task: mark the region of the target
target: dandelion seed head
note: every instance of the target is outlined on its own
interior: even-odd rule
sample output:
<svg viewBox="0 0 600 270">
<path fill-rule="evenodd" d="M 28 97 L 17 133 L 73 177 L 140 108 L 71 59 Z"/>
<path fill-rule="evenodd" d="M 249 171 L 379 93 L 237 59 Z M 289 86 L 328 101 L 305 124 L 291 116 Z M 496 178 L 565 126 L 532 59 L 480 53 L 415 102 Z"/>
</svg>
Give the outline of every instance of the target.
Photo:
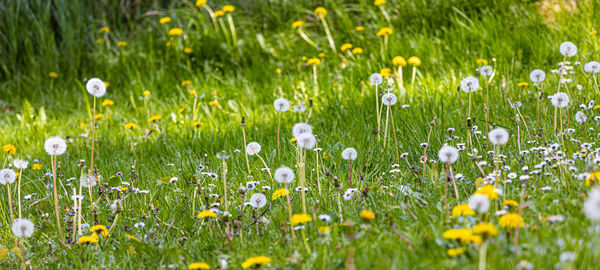
<svg viewBox="0 0 600 270">
<path fill-rule="evenodd" d="M 92 95 L 99 98 L 104 96 L 106 92 L 106 85 L 101 79 L 97 78 L 93 78 L 89 80 L 88 80 L 86 84 L 86 90 Z"/>
<path fill-rule="evenodd" d="M 29 220 L 24 218 L 20 218 L 15 220 L 12 225 L 12 229 L 13 233 L 16 237 L 23 238 L 27 238 L 33 235 L 34 231 L 35 228 L 33 223 Z"/>
<path fill-rule="evenodd" d="M 488 135 L 488 137 L 490 141 L 493 145 L 503 145 L 507 143 L 509 138 L 509 135 L 507 131 L 503 128 L 498 128 L 491 130 Z"/>
<path fill-rule="evenodd" d="M 313 135 L 309 133 L 304 133 L 296 137 L 297 139 L 297 143 L 300 148 L 307 149 L 309 150 L 314 148 L 316 144 L 316 137 Z"/>
<path fill-rule="evenodd" d="M 471 209 L 481 214 L 487 212 L 490 206 L 490 202 L 487 196 L 483 194 L 475 194 L 469 198 L 468 204 Z"/>
<path fill-rule="evenodd" d="M 290 104 L 288 100 L 284 98 L 279 98 L 274 101 L 274 107 L 276 111 L 281 112 L 285 112 L 289 110 L 290 106 Z"/>
<path fill-rule="evenodd" d="M 260 144 L 256 142 L 250 142 L 246 147 L 246 151 L 248 155 L 254 155 L 258 154 L 261 150 L 262 149 Z"/>
<path fill-rule="evenodd" d="M 278 183 L 283 184 L 287 184 L 291 183 L 294 179 L 295 175 L 293 170 L 288 167 L 280 167 L 275 171 L 274 176 L 275 179 Z"/>
<path fill-rule="evenodd" d="M 543 70 L 539 69 L 536 69 L 532 71 L 529 76 L 530 80 L 534 83 L 539 83 L 545 80 L 545 73 Z"/>
<path fill-rule="evenodd" d="M 44 147 L 46 152 L 50 155 L 56 156 L 64 154 L 67 148 L 66 141 L 59 136 L 54 136 L 49 138 L 45 141 Z"/>
<path fill-rule="evenodd" d="M 21 170 L 26 169 L 28 166 L 28 161 L 23 160 L 19 159 L 15 159 L 13 162 L 14 167 Z"/>
<path fill-rule="evenodd" d="M 267 200 L 266 196 L 262 193 L 256 193 L 252 195 L 250 199 L 250 205 L 255 208 L 259 209 L 265 206 L 267 201 Z"/>
<path fill-rule="evenodd" d="M 568 106 L 570 102 L 570 98 L 569 97 L 566 93 L 562 92 L 559 92 L 551 96 L 551 101 L 552 105 L 558 108 L 563 108 Z"/>
<path fill-rule="evenodd" d="M 357 157 L 357 153 L 356 149 L 350 147 L 343 150 L 341 155 L 344 160 L 355 160 Z"/>
<path fill-rule="evenodd" d="M 578 111 L 575 115 L 575 120 L 581 124 L 583 125 L 587 120 L 587 116 L 582 111 Z"/>
<path fill-rule="evenodd" d="M 442 163 L 452 164 L 458 160 L 459 154 L 458 150 L 454 147 L 452 146 L 443 146 L 439 151 L 438 153 L 438 157 Z"/>
<path fill-rule="evenodd" d="M 467 93 L 473 92 L 477 90 L 479 87 L 479 80 L 476 78 L 472 76 L 468 76 L 462 80 L 460 84 L 461 90 L 462 90 Z"/>
<path fill-rule="evenodd" d="M 560 44 L 559 50 L 562 55 L 567 57 L 571 57 L 577 54 L 577 46 L 573 43 L 569 41 L 566 41 Z"/>
<path fill-rule="evenodd" d="M 596 61 L 592 61 L 585 64 L 584 65 L 584 71 L 588 73 L 598 74 L 600 71 L 600 63 Z"/>
<path fill-rule="evenodd" d="M 298 123 L 293 126 L 292 131 L 293 136 L 297 138 L 302 134 L 309 133 L 307 134 L 312 134 L 312 126 L 308 124 L 304 123 Z"/>
<path fill-rule="evenodd" d="M 387 106 L 391 106 L 395 105 L 397 101 L 397 97 L 395 94 L 391 93 L 387 93 L 382 96 L 382 103 Z"/>
<path fill-rule="evenodd" d="M 485 65 L 480 68 L 480 74 L 484 76 L 491 76 L 493 72 L 493 68 L 492 67 L 488 65 Z"/>
<path fill-rule="evenodd" d="M 369 78 L 370 83 L 373 85 L 377 86 L 383 83 L 383 78 L 381 74 L 377 73 L 373 73 Z"/>
<path fill-rule="evenodd" d="M 11 184 L 16 180 L 16 173 L 11 169 L 4 169 L 0 170 L 0 184 L 4 185 Z"/>
</svg>

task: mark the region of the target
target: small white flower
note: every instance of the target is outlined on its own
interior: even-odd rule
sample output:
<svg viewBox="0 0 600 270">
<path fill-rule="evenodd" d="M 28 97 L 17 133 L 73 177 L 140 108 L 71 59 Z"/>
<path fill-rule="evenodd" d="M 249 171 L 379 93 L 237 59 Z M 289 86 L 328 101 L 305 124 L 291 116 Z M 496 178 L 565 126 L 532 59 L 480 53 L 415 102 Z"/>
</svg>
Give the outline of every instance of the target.
<svg viewBox="0 0 600 270">
<path fill-rule="evenodd" d="M 568 106 L 570 101 L 570 99 L 568 95 L 566 93 L 562 92 L 559 92 L 551 96 L 551 101 L 552 105 L 559 108 L 563 108 Z"/>
<path fill-rule="evenodd" d="M 259 209 L 265 206 L 267 201 L 266 197 L 264 194 L 260 193 L 256 193 L 252 195 L 250 199 L 250 205 L 255 208 Z"/>
<path fill-rule="evenodd" d="M 532 71 L 529 76 L 530 80 L 534 83 L 539 83 L 545 80 L 545 73 L 543 70 L 539 69 L 536 69 Z"/>
<path fill-rule="evenodd" d="M 329 215 L 325 214 L 320 214 L 318 217 L 318 219 L 322 221 L 327 223 L 331 221 L 331 217 Z"/>
<path fill-rule="evenodd" d="M 459 155 L 458 151 L 455 147 L 446 145 L 441 148 L 438 153 L 438 157 L 442 163 L 454 164 L 453 163 L 458 159 Z"/>
<path fill-rule="evenodd" d="M 487 212 L 490 206 L 490 204 L 489 200 L 486 195 L 480 194 L 476 194 L 470 197 L 468 203 L 468 204 L 470 208 L 479 213 L 483 213 Z"/>
<path fill-rule="evenodd" d="M 484 76 L 488 76 L 492 75 L 493 71 L 493 69 L 492 67 L 488 65 L 485 65 L 480 68 L 480 74 Z"/>
<path fill-rule="evenodd" d="M 279 98 L 274 101 L 274 107 L 276 111 L 281 112 L 285 112 L 289 110 L 290 106 L 290 104 L 288 100 L 284 98 Z"/>
<path fill-rule="evenodd" d="M 344 160 L 355 160 L 357 157 L 357 151 L 353 148 L 350 147 L 343 150 L 341 155 Z"/>
<path fill-rule="evenodd" d="M 16 169 L 20 169 L 21 170 L 26 169 L 28 166 L 28 161 L 23 160 L 19 159 L 15 159 L 13 162 L 13 166 L 14 165 Z"/>
<path fill-rule="evenodd" d="M 15 236 L 21 238 L 27 238 L 33 235 L 34 231 L 35 228 L 33 223 L 30 220 L 23 218 L 19 219 L 16 219 L 12 225 L 12 230 Z"/>
<path fill-rule="evenodd" d="M 88 92 L 89 93 L 94 96 L 99 98 L 104 96 L 106 92 L 106 86 L 104 82 L 101 79 L 97 78 L 91 78 L 86 84 L 86 88 Z"/>
<path fill-rule="evenodd" d="M 258 154 L 261 150 L 262 149 L 260 144 L 256 142 L 250 142 L 246 147 L 246 151 L 248 155 L 254 155 Z"/>
<path fill-rule="evenodd" d="M 476 78 L 472 76 L 468 76 L 462 80 L 460 84 L 461 90 L 462 90 L 467 93 L 473 92 L 477 90 L 479 87 L 479 80 Z"/>
<path fill-rule="evenodd" d="M 397 98 L 395 94 L 391 93 L 387 93 L 382 96 L 382 103 L 387 106 L 392 106 L 396 104 L 397 100 Z"/>
<path fill-rule="evenodd" d="M 298 123 L 294 125 L 292 129 L 292 133 L 294 137 L 298 138 L 300 135 L 305 133 L 312 134 L 312 126 L 308 124 L 304 123 Z"/>
<path fill-rule="evenodd" d="M 488 137 L 490 141 L 493 145 L 503 145 L 507 143 L 509 138 L 509 135 L 507 131 L 503 128 L 497 128 L 489 132 Z"/>
<path fill-rule="evenodd" d="M 11 169 L 2 169 L 0 172 L 0 184 L 4 185 L 11 184 L 16 180 L 16 173 Z"/>
<path fill-rule="evenodd" d="M 560 45 L 559 50 L 561 54 L 567 57 L 571 57 L 577 54 L 577 47 L 574 43 L 567 41 L 565 41 Z"/>
<path fill-rule="evenodd" d="M 370 84 L 377 86 L 383 83 L 383 76 L 378 73 L 374 73 L 369 77 L 369 81 L 372 83 Z"/>
<path fill-rule="evenodd" d="M 314 148 L 316 144 L 316 137 L 313 135 L 309 133 L 304 133 L 297 137 L 297 144 L 300 148 L 307 149 L 309 150 Z"/>
<path fill-rule="evenodd" d="M 295 174 L 293 170 L 287 167 L 280 167 L 275 171 L 274 176 L 275 180 L 279 183 L 283 184 L 287 184 L 291 183 L 294 179 Z"/>
</svg>

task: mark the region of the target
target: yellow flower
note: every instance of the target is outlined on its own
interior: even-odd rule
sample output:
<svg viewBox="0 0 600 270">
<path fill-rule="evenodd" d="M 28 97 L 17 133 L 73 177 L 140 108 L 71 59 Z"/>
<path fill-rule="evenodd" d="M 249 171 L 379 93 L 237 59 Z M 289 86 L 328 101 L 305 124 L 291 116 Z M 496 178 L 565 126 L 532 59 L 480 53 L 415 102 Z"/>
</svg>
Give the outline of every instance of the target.
<svg viewBox="0 0 600 270">
<path fill-rule="evenodd" d="M 169 17 L 162 17 L 162 19 L 161 17 L 159 21 L 161 24 L 165 24 L 170 22 L 171 20 L 171 18 Z"/>
<path fill-rule="evenodd" d="M 138 128 L 137 124 L 130 122 L 125 125 L 125 129 L 129 129 L 131 130 L 136 129 Z"/>
<path fill-rule="evenodd" d="M 169 47 L 173 44 L 169 41 L 170 42 L 166 42 L 166 46 Z"/>
<path fill-rule="evenodd" d="M 96 43 L 101 44 L 105 41 L 102 39 L 96 39 Z"/>
<path fill-rule="evenodd" d="M 218 10 L 214 12 L 215 19 L 216 18 L 223 16 L 224 16 L 225 12 L 222 10 Z"/>
<path fill-rule="evenodd" d="M 183 113 L 185 110 L 185 108 L 180 108 L 178 111 L 178 113 Z"/>
<path fill-rule="evenodd" d="M 393 34 L 393 30 L 389 27 L 384 27 L 380 29 L 376 34 L 378 36 L 388 36 L 392 34 Z"/>
<path fill-rule="evenodd" d="M 349 43 L 346 43 L 341 46 L 341 51 L 343 52 L 347 50 L 352 48 L 353 46 L 353 45 Z"/>
<path fill-rule="evenodd" d="M 359 47 L 357 47 L 353 49 L 352 52 L 354 54 L 361 54 L 363 53 L 363 49 Z"/>
<path fill-rule="evenodd" d="M 324 234 L 328 234 L 330 232 L 330 228 L 327 226 L 322 226 L 318 228 L 319 233 Z"/>
<path fill-rule="evenodd" d="M 186 47 L 185 49 L 184 47 L 184 53 L 186 54 L 190 54 L 194 51 L 190 48 Z"/>
<path fill-rule="evenodd" d="M 117 43 L 117 47 L 125 47 L 127 44 L 128 43 L 124 41 L 120 41 L 118 42 Z"/>
<path fill-rule="evenodd" d="M 318 17 L 322 17 L 323 18 L 327 16 L 327 10 L 325 8 L 321 7 L 317 7 L 314 11 L 314 12 Z"/>
<path fill-rule="evenodd" d="M 123 187 L 119 186 L 119 190 L 122 192 L 126 192 L 130 189 L 127 187 Z"/>
<path fill-rule="evenodd" d="M 177 28 L 173 28 L 169 30 L 168 34 L 171 36 L 178 36 L 182 34 L 183 33 L 183 29 L 176 27 Z"/>
<path fill-rule="evenodd" d="M 155 115 L 151 116 L 148 120 L 149 123 L 153 123 L 161 119 L 163 117 L 160 115 Z"/>
<path fill-rule="evenodd" d="M 325 57 L 325 53 L 319 53 L 318 56 L 322 58 Z"/>
<path fill-rule="evenodd" d="M 106 106 L 110 106 L 114 105 L 114 101 L 109 99 L 105 99 L 102 103 L 103 108 L 104 107 Z"/>
<path fill-rule="evenodd" d="M 305 213 L 301 213 L 303 214 L 294 214 L 291 219 L 291 225 L 294 226 L 298 224 L 304 224 L 309 222 L 312 221 L 312 218 L 308 215 Z"/>
<path fill-rule="evenodd" d="M 188 266 L 188 269 L 210 269 L 210 267 L 207 263 L 201 262 L 194 262 Z"/>
<path fill-rule="evenodd" d="M 500 227 L 505 228 L 513 229 L 517 227 L 517 226 L 522 227 L 524 223 L 523 219 L 519 214 L 515 213 L 509 213 L 504 215 L 499 219 Z"/>
<path fill-rule="evenodd" d="M 98 240 L 97 235 L 95 238 L 93 234 L 92 236 L 82 236 L 78 239 L 78 243 L 83 244 L 94 244 L 98 242 Z"/>
<path fill-rule="evenodd" d="M 355 29 L 357 32 L 361 32 L 365 30 L 365 27 L 363 26 L 359 26 L 355 27 Z"/>
<path fill-rule="evenodd" d="M 366 221 L 368 221 L 372 220 L 375 216 L 375 214 L 371 211 L 370 210 L 362 209 L 361 212 L 361 218 Z"/>
<path fill-rule="evenodd" d="M 190 95 L 195 96 L 197 96 L 197 91 L 194 89 L 188 91 Z"/>
<path fill-rule="evenodd" d="M 304 61 L 308 58 L 306 56 L 302 56 L 301 60 L 302 58 L 302 61 Z"/>
<path fill-rule="evenodd" d="M 272 200 L 275 200 L 281 197 L 285 196 L 289 194 L 287 189 L 285 188 L 281 188 L 274 191 L 272 196 Z"/>
<path fill-rule="evenodd" d="M 301 21 L 299 20 L 292 23 L 292 28 L 295 29 L 296 29 L 303 26 L 304 25 L 304 21 Z"/>
<path fill-rule="evenodd" d="M 40 170 L 42 168 L 42 164 L 36 163 L 35 162 L 32 166 L 32 169 L 35 170 Z"/>
<path fill-rule="evenodd" d="M 454 240 L 458 240 L 461 242 L 466 244 L 471 243 L 480 243 L 481 241 L 481 237 L 479 236 L 473 235 L 471 231 L 467 229 L 463 228 L 458 228 L 460 229 L 451 229 L 444 232 L 442 236 L 447 239 Z"/>
<path fill-rule="evenodd" d="M 104 83 L 107 88 L 110 84 L 109 82 L 105 81 Z"/>
<path fill-rule="evenodd" d="M 199 0 L 198 1 L 197 0 L 195 4 L 197 7 L 201 7 L 205 5 L 206 5 L 207 1 L 208 0 Z"/>
<path fill-rule="evenodd" d="M 408 60 L 408 64 L 409 64 L 413 66 L 420 66 L 421 64 L 421 60 L 420 58 L 415 56 L 410 56 Z"/>
<path fill-rule="evenodd" d="M 138 238 L 130 234 L 125 233 L 125 236 L 130 239 L 138 242 L 141 242 Z"/>
<path fill-rule="evenodd" d="M 464 246 L 459 248 L 451 248 L 447 250 L 447 254 L 452 257 L 456 257 L 456 256 L 464 254 L 465 250 Z"/>
<path fill-rule="evenodd" d="M 477 59 L 476 62 L 477 64 L 482 65 L 487 65 L 488 63 L 488 61 L 484 59 Z"/>
<path fill-rule="evenodd" d="M 150 96 L 150 92 L 146 90 L 147 91 L 143 91 L 142 95 L 145 97 L 146 97 Z"/>
<path fill-rule="evenodd" d="M 235 9 L 235 7 L 231 5 L 226 5 L 224 6 L 223 6 L 222 10 L 227 13 L 230 13 L 234 11 Z"/>
<path fill-rule="evenodd" d="M 393 65 L 395 66 L 399 66 L 403 67 L 407 65 L 407 62 L 404 57 L 400 56 L 395 56 L 392 60 Z"/>
<path fill-rule="evenodd" d="M 380 70 L 380 75 L 383 77 L 389 77 L 391 74 L 391 69 L 389 68 L 384 68 Z"/>
<path fill-rule="evenodd" d="M 197 121 L 195 122 L 193 122 L 192 126 L 195 127 L 199 127 L 203 126 L 203 122 Z"/>
<path fill-rule="evenodd" d="M 108 236 L 108 232 L 107 228 L 103 225 L 94 225 L 96 226 L 92 226 L 89 230 L 90 232 L 95 233 L 104 237 Z"/>
<path fill-rule="evenodd" d="M 20 173 L 19 171 L 15 171 L 15 177 L 19 177 Z"/>
<path fill-rule="evenodd" d="M 502 204 L 504 206 L 515 207 L 519 205 L 519 203 L 513 200 L 504 200 Z"/>
<path fill-rule="evenodd" d="M 50 78 L 57 78 L 58 76 L 59 75 L 55 72 L 50 72 L 49 75 Z"/>
<path fill-rule="evenodd" d="M 586 178 L 585 183 L 586 186 L 589 186 L 593 184 L 597 184 L 600 183 L 600 172 L 593 172 Z"/>
<path fill-rule="evenodd" d="M 102 27 L 99 29 L 100 34 L 101 33 L 108 33 L 110 32 L 110 28 L 106 26 Z"/>
<path fill-rule="evenodd" d="M 291 143 L 298 141 L 297 140 L 297 138 L 293 137 L 288 141 Z"/>
<path fill-rule="evenodd" d="M 278 74 L 281 74 L 282 71 L 281 68 L 276 68 L 275 72 Z"/>
<path fill-rule="evenodd" d="M 452 209 L 452 215 L 453 217 L 466 216 L 470 216 L 475 214 L 475 213 L 470 207 L 468 204 L 459 204 Z"/>
<path fill-rule="evenodd" d="M 592 35 L 596 35 L 598 31 L 597 30 L 593 30 L 589 33 Z"/>
<path fill-rule="evenodd" d="M 99 113 L 95 115 L 95 120 L 98 120 L 103 118 L 103 114 L 101 113 Z"/>
<path fill-rule="evenodd" d="M 308 60 L 307 63 L 309 65 L 315 65 L 317 66 L 321 64 L 321 60 L 317 58 L 312 58 Z"/>
<path fill-rule="evenodd" d="M 595 110 L 596 110 L 600 109 L 600 105 L 596 105 L 592 108 Z"/>
<path fill-rule="evenodd" d="M 242 263 L 242 267 L 245 269 L 254 266 L 261 266 L 269 264 L 272 260 L 271 258 L 264 256 L 255 256 L 257 257 L 253 257 L 249 258 Z"/>
<path fill-rule="evenodd" d="M 3 146 L 2 149 L 5 153 L 9 155 L 13 155 L 16 154 L 16 147 L 14 145 L 10 144 L 7 144 Z"/>
<path fill-rule="evenodd" d="M 189 80 L 185 80 L 181 82 L 181 86 L 184 86 L 191 85 L 191 81 Z"/>
<path fill-rule="evenodd" d="M 525 87 L 529 85 L 529 83 L 527 82 L 519 82 L 518 85 L 518 87 Z"/>
<path fill-rule="evenodd" d="M 385 4 L 386 2 L 386 0 L 375 0 L 374 3 L 375 6 L 381 6 Z"/>
<path fill-rule="evenodd" d="M 474 234 L 476 234 L 484 236 L 484 238 L 497 236 L 495 235 L 499 234 L 497 229 L 494 225 L 489 223 L 484 222 L 476 225 L 471 229 Z"/>
<path fill-rule="evenodd" d="M 218 215 L 214 212 L 209 210 L 205 210 L 201 212 L 196 216 L 200 219 L 207 218 L 216 218 L 217 216 Z"/>
<path fill-rule="evenodd" d="M 209 105 L 215 107 L 213 106 L 218 106 L 219 105 L 218 101 L 214 100 L 216 101 L 211 101 L 210 100 Z"/>
<path fill-rule="evenodd" d="M 489 200 L 493 200 L 498 198 L 498 193 L 497 195 L 496 189 L 493 185 L 489 185 L 489 184 L 483 186 L 474 193 L 477 194 L 482 194 L 487 196 Z"/>
</svg>

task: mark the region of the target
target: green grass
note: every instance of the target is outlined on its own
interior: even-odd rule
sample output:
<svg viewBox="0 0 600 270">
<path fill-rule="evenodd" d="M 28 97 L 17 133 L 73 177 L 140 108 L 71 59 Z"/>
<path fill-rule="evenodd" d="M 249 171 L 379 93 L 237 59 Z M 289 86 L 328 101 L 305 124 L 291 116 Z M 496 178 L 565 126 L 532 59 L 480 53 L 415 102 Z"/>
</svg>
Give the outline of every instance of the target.
<svg viewBox="0 0 600 270">
<path fill-rule="evenodd" d="M 513 269 L 524 260 L 534 265 L 534 269 L 565 268 L 592 269 L 599 260 L 597 225 L 586 218 L 581 207 L 590 189 L 576 175 L 599 170 L 592 161 L 596 152 L 574 162 L 575 173 L 553 163 L 528 182 L 526 202 L 532 203 L 522 210 L 525 226 L 519 231 L 519 254 L 513 252 L 513 230 L 502 229 L 494 213 L 505 198 L 520 201 L 521 183 L 499 184 L 504 192 L 485 215 L 447 221 L 444 200 L 444 169 L 441 163 L 420 163 L 432 119 L 434 123 L 426 155 L 435 161 L 440 146 L 467 142 L 467 94 L 456 90 L 464 76 L 476 75 L 477 59 L 486 59 L 496 72 L 490 84 L 490 127 L 505 127 L 512 135 L 507 145 L 501 147 L 504 180 L 509 172 L 525 175 L 522 165 L 532 169 L 545 158 L 518 151 L 561 142 L 553 130 L 554 111 L 548 99 L 541 100 L 541 120 L 537 121 L 539 94 L 533 86 L 519 87 L 518 82 L 528 82 L 529 71 L 539 67 L 548 75 L 541 88 L 544 98 L 555 93 L 559 77 L 551 72 L 564 57 L 557 50 L 562 41 L 574 41 L 580 51 L 568 61 L 580 61 L 567 88 L 573 102 L 563 114 L 564 129 L 573 128 L 575 132 L 565 137 L 564 154 L 569 158 L 582 147 L 572 140 L 599 142 L 596 130 L 585 131 L 573 118 L 579 106 L 597 97 L 593 77 L 583 71 L 583 63 L 598 59 L 598 36 L 589 32 L 599 27 L 600 6 L 594 1 L 579 1 L 574 10 L 541 15 L 538 1 L 390 1 L 384 6 L 392 21 L 388 23 L 371 1 L 231 1 L 239 46 L 234 46 L 219 24 L 216 30 L 207 12 L 190 1 L 42 1 L 0 3 L 0 145 L 13 144 L 18 149 L 16 155 L 0 154 L 5 169 L 14 158 L 30 160 L 29 168 L 23 171 L 22 196 L 38 193 L 30 200 L 23 199 L 23 214 L 37 225 L 33 236 L 25 240 L 24 256 L 30 268 L 92 268 L 96 269 L 185 268 L 192 262 L 206 262 L 216 269 L 223 258 L 236 270 L 246 258 L 262 255 L 272 258 L 271 268 L 333 269 L 352 267 L 359 269 L 477 269 L 479 261 L 479 245 L 465 245 L 441 237 L 447 229 L 475 225 L 482 219 L 497 225 L 499 233 L 490 243 L 487 254 L 487 269 Z M 60 245 L 54 214 L 50 158 L 43 149 L 44 140 L 56 134 L 68 139 L 68 153 L 59 157 L 61 180 L 67 192 L 79 185 L 82 158 L 89 167 L 91 141 L 80 134 L 91 134 L 93 97 L 85 91 L 85 80 L 94 76 L 110 83 L 105 97 L 97 100 L 98 112 L 104 115 L 97 123 L 94 165 L 103 179 L 94 191 L 98 214 L 95 219 L 86 193 L 82 211 L 84 223 L 110 226 L 115 218 L 109 206 L 113 200 L 126 198 L 111 237 L 93 245 Z M 308 114 L 283 113 L 281 121 L 281 157 L 276 156 L 278 115 L 273 109 L 273 101 L 282 95 L 294 104 L 314 102 L 310 119 L 321 148 L 319 172 L 323 195 L 317 195 L 316 155 L 310 150 L 306 158 L 309 214 L 330 214 L 330 235 L 319 235 L 318 228 L 327 224 L 315 219 L 305 227 L 310 254 L 300 239 L 293 241 L 290 236 L 285 198 L 270 201 L 272 191 L 282 186 L 272 183 L 258 158 L 250 157 L 250 175 L 247 171 L 240 120 L 246 116 L 246 140 L 262 144 L 261 154 L 272 171 L 286 165 L 297 171 L 292 189 L 300 185 L 295 142 L 290 142 L 292 126 Z M 400 161 L 400 173 L 389 173 L 397 162 L 393 139 L 384 147 L 376 134 L 375 91 L 368 81 L 370 74 L 392 66 L 393 56 L 421 57 L 415 83 L 411 85 L 412 67 L 404 67 L 405 96 L 395 87 L 400 101 L 392 108 L 399 151 L 409 155 Z M 201 206 L 218 202 L 208 194 L 224 195 L 222 161 L 215 156 L 224 149 L 229 154 L 227 175 L 233 239 L 229 245 L 225 232 L 226 221 L 220 216 L 209 224 L 196 218 Z M 485 85 L 482 78 L 480 90 L 472 94 L 474 122 L 483 133 L 472 138 L 487 166 L 482 167 L 486 174 L 493 170 L 492 147 L 485 137 Z M 448 196 L 450 207 L 463 203 L 476 191 L 475 182 L 482 175 L 466 149 L 452 169 L 466 177 L 458 182 L 460 199 Z M 340 222 L 334 176 L 348 189 L 349 163 L 340 157 L 345 147 L 356 147 L 359 157 L 352 164 L 352 176 L 361 196 L 342 202 L 345 224 Z M 244 199 L 237 190 L 249 180 L 270 186 L 268 206 L 254 212 L 247 206 L 242 214 L 238 207 L 258 190 L 248 191 Z M 7 188 L 0 188 L 0 248 L 14 248 L 8 207 Z M 312 11 L 318 6 L 325 6 L 338 54 L 331 52 L 323 27 Z M 324 52 L 317 70 L 320 95 L 313 96 L 313 72 L 302 57 L 316 57 Z M 304 29 L 318 45 L 318 50 L 306 43 L 290 25 L 297 20 L 305 21 Z M 382 56 L 376 31 L 388 25 L 394 32 Z M 64 228 L 73 204 L 58 187 Z M 11 252 L 0 261 L 0 267 L 10 269 L 22 266 L 20 258 Z M 517 119 L 506 99 L 523 102 L 521 111 L 529 131 Z M 339 47 L 346 42 L 365 49 L 362 55 L 341 54 Z M 149 194 L 123 193 L 113 189 L 129 182 Z M 291 191 L 293 213 L 303 212 L 299 192 Z M 588 128 L 597 128 L 597 110 L 586 110 Z M 260 236 L 249 222 L 262 213 L 269 223 L 259 225 Z M 565 250 L 578 254 L 572 265 L 558 259 Z M 465 255 L 448 257 L 447 248 L 466 246 Z M 201 164 L 220 177 L 214 180 L 200 174 L 197 168 Z M 182 27 L 184 35 L 170 39 L 167 33 L 171 27 Z M 360 218 L 362 208 L 377 213 L 369 223 Z M 545 217 L 563 214 L 565 221 L 550 224 Z M 191 212 L 195 187 L 205 189 L 195 200 L 195 213 Z M 448 141 L 448 128 L 455 128 L 456 140 Z M 162 120 L 149 124 L 148 117 L 160 113 Z M 123 128 L 129 122 L 138 123 L 136 131 Z M 408 186 L 414 192 L 404 196 L 399 187 Z M 213 11 L 221 8 L 222 3 L 208 2 Z M 106 98 L 115 101 L 113 106 L 100 106 Z M 165 25 L 158 22 L 164 15 L 173 19 Z M 102 26 L 111 27 L 108 34 L 98 33 Z M 33 162 L 44 165 L 41 170 L 32 170 Z M 126 233 L 141 239 L 141 243 L 126 238 Z M 12 185 L 12 199 L 17 197 L 16 185 Z M 198 120 L 204 124 L 197 129 L 191 125 Z M 354 30 L 359 25 L 366 27 L 364 33 Z M 167 183 L 171 177 L 179 177 L 177 183 Z M 128 42 L 125 47 L 116 47 L 118 41 Z M 200 95 L 195 104 L 192 88 Z M 143 229 L 133 226 L 144 221 Z"/>
</svg>

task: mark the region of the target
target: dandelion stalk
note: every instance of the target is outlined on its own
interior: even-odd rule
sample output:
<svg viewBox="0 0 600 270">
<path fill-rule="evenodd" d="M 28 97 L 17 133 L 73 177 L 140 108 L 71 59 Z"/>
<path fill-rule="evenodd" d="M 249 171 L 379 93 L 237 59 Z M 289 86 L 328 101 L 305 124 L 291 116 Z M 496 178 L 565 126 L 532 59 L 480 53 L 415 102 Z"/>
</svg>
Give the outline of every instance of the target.
<svg viewBox="0 0 600 270">
<path fill-rule="evenodd" d="M 317 48 L 317 44 L 313 41 L 310 38 L 307 33 L 305 33 L 302 27 L 299 27 L 298 30 L 298 32 L 303 40 L 304 40 L 310 45 L 315 48 Z"/>
<path fill-rule="evenodd" d="M 399 154 L 398 143 L 395 130 L 394 117 L 390 107 L 391 118 L 392 128 L 394 138 L 395 146 L 395 150 L 397 158 L 397 164 L 400 164 L 400 156 Z"/>
<path fill-rule="evenodd" d="M 230 28 L 230 30 L 232 35 L 233 43 L 234 47 L 237 47 L 237 38 L 236 31 L 233 19 L 231 15 L 231 13 L 227 13 L 227 17 Z"/>
<path fill-rule="evenodd" d="M 388 128 L 388 124 L 390 112 L 390 107 L 392 106 L 387 106 L 386 115 L 385 129 L 384 136 L 384 149 L 386 146 L 387 140 Z"/>
<path fill-rule="evenodd" d="M 12 193 L 11 184 L 9 183 L 7 183 L 8 199 L 9 211 L 11 220 L 11 224 L 15 221 L 12 204 L 12 200 L 11 193 Z M 17 247 L 18 243 L 18 239 L 16 235 L 14 236 L 15 242 L 15 247 Z"/>
<path fill-rule="evenodd" d="M 308 213 L 306 207 L 306 201 L 305 186 L 306 176 L 305 178 L 304 150 L 300 148 L 299 149 L 299 164 L 300 170 L 301 190 L 301 198 L 302 202 L 303 210 L 304 213 Z"/>
<path fill-rule="evenodd" d="M 248 174 L 252 173 L 250 171 L 248 156 L 248 155 L 246 147 L 247 144 L 246 141 L 245 129 L 244 128 L 246 125 L 245 116 L 242 116 L 241 124 L 242 130 L 243 139 L 244 147 L 245 158 L 247 167 Z"/>
<path fill-rule="evenodd" d="M 278 119 L 277 136 L 277 151 L 278 159 L 280 159 L 280 135 L 281 117 L 282 113 L 279 113 Z"/>
<path fill-rule="evenodd" d="M 327 36 L 329 44 L 333 52 L 336 53 L 336 47 L 335 43 L 331 34 L 331 32 L 328 26 L 327 19 L 326 21 L 325 16 L 319 15 L 319 17 L 321 21 Z"/>
<path fill-rule="evenodd" d="M 306 239 L 305 230 L 306 229 L 302 229 L 301 232 L 303 240 L 303 242 L 308 254 L 311 254 L 311 250 Z"/>
<path fill-rule="evenodd" d="M 479 254 L 479 270 L 485 270 L 486 268 L 486 257 L 488 242 L 487 240 L 484 240 L 481 245 L 480 247 Z"/>
<path fill-rule="evenodd" d="M 261 156 L 257 153 L 254 154 L 260 159 L 263 164 L 265 169 L 266 169 L 271 180 L 272 185 L 273 183 L 273 178 L 269 167 Z"/>
<path fill-rule="evenodd" d="M 95 178 L 94 169 L 94 157 L 95 137 L 95 133 L 96 109 L 96 97 L 94 94 L 93 101 L 93 114 L 92 121 L 93 119 L 92 132 L 92 136 L 91 159 L 91 163 L 89 173 L 90 175 L 94 175 Z"/>
<path fill-rule="evenodd" d="M 376 97 L 375 95 L 376 101 L 376 107 L 377 125 L 377 132 L 378 142 L 380 139 L 380 133 L 379 135 L 380 129 L 380 118 L 381 118 L 379 106 L 379 98 L 378 89 L 378 85 L 376 85 Z"/>
<path fill-rule="evenodd" d="M 316 97 L 318 97 L 319 92 L 319 88 L 317 74 L 317 65 L 312 65 L 313 67 L 313 85 L 314 89 L 313 89 L 315 98 Z"/>
<path fill-rule="evenodd" d="M 413 66 L 411 82 L 411 87 L 410 92 L 413 93 L 415 78 L 416 80 L 417 66 Z M 470 112 L 470 108 L 469 111 Z M 468 114 L 470 115 L 470 113 Z"/>
<path fill-rule="evenodd" d="M 290 221 L 292 220 L 292 215 L 291 200 L 290 200 L 288 184 L 286 183 L 285 182 L 286 196 L 287 205 L 289 216 Z M 290 228 L 292 236 L 292 237 L 295 241 L 296 238 L 294 230 L 294 226 L 290 223 Z"/>
<path fill-rule="evenodd" d="M 18 190 L 17 194 L 18 198 L 18 214 L 20 220 L 22 217 L 22 212 L 21 195 L 21 184 L 22 170 L 21 168 L 19 172 L 18 185 Z"/>
<path fill-rule="evenodd" d="M 58 199 L 56 175 L 56 157 L 53 155 L 51 155 L 52 168 L 53 178 L 53 186 L 54 204 L 57 224 L 61 242 L 64 244 L 65 239 L 63 235 L 61 224 L 59 209 L 58 203 Z"/>
</svg>

